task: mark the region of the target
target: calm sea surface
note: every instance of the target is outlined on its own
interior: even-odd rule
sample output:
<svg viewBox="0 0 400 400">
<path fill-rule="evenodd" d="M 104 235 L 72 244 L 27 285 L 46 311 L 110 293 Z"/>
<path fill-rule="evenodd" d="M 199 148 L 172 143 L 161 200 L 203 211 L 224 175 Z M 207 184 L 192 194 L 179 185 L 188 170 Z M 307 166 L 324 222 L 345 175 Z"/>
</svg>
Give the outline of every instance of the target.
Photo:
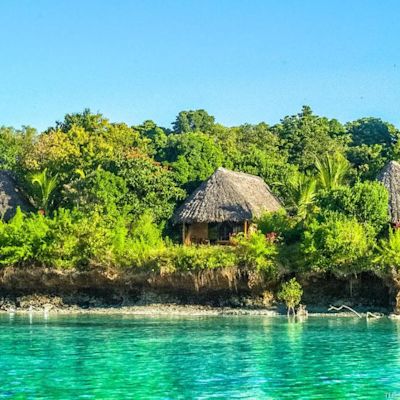
<svg viewBox="0 0 400 400">
<path fill-rule="evenodd" d="M 368 321 L 349 318 L 324 319 L 312 317 L 303 322 L 290 322 L 284 317 L 220 317 L 162 318 L 123 316 L 51 316 L 47 319 L 40 317 L 0 315 L 0 399 L 243 399 L 400 399 L 400 322 L 385 320 Z"/>
</svg>

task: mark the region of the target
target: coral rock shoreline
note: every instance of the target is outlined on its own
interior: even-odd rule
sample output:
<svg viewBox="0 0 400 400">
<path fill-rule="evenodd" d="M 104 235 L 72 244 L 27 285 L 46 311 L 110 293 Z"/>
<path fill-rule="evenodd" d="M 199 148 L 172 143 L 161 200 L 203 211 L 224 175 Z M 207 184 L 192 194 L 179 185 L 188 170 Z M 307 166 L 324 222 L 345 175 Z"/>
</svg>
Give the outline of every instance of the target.
<svg viewBox="0 0 400 400">
<path fill-rule="evenodd" d="M 145 316 L 186 317 L 215 316 L 262 316 L 269 317 L 286 316 L 285 308 L 274 306 L 265 308 L 259 307 L 237 307 L 168 303 L 154 303 L 145 304 L 141 303 L 126 305 L 103 305 L 100 300 L 91 298 L 86 305 L 72 304 L 65 304 L 62 298 L 55 296 L 28 295 L 12 299 L 5 297 L 0 299 L 0 314 L 22 314 L 45 315 L 85 314 L 104 315 L 111 314 L 120 315 Z M 324 307 L 313 306 L 307 316 L 314 317 L 354 317 L 355 315 L 350 312 L 327 312 Z M 382 310 L 386 316 L 395 319 L 400 319 L 400 315 L 394 314 L 390 314 L 388 310 Z M 368 312 L 365 310 L 360 310 L 361 316 L 366 317 Z"/>
</svg>

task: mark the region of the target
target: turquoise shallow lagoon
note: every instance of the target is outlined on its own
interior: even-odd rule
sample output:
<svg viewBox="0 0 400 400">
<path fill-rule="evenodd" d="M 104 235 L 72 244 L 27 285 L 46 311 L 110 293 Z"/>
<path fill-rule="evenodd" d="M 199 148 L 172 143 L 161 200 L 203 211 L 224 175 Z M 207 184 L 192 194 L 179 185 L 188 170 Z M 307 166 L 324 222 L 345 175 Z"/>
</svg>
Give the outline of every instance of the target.
<svg viewBox="0 0 400 400">
<path fill-rule="evenodd" d="M 193 317 L 177 318 L 140 317 L 117 315 L 71 315 L 51 316 L 46 319 L 40 316 L 16 315 L 0 315 L 0 399 L 259 399 L 373 399 L 400 398 L 400 323 L 385 319 L 370 321 L 347 318 L 321 318 L 311 317 L 302 322 L 289 321 L 284 317 Z"/>
</svg>

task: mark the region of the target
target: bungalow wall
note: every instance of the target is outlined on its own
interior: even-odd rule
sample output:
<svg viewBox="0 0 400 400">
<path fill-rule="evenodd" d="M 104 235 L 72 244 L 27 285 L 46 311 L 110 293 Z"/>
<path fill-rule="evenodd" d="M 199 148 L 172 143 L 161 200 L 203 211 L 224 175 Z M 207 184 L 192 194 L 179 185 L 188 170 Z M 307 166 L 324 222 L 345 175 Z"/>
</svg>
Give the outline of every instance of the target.
<svg viewBox="0 0 400 400">
<path fill-rule="evenodd" d="M 221 244 L 229 242 L 230 235 L 241 232 L 248 233 L 249 227 L 248 221 L 245 221 L 237 223 L 233 222 L 215 223 L 210 224 L 206 223 L 194 223 L 189 225 L 183 224 L 182 237 L 184 245 L 189 245 L 192 243 L 204 244 L 209 243 L 219 243 Z"/>
<path fill-rule="evenodd" d="M 206 223 L 195 223 L 188 225 L 184 225 L 183 240 L 184 244 L 189 244 L 193 242 L 195 243 L 199 243 L 204 242 L 208 240 L 208 224 Z"/>
</svg>

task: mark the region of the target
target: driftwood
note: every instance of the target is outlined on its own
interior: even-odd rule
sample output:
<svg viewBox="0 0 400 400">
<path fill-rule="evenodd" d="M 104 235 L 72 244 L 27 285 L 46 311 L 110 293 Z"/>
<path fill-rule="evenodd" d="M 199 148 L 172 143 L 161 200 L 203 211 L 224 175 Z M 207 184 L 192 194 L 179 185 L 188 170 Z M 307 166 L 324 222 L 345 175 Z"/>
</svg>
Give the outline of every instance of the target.
<svg viewBox="0 0 400 400">
<path fill-rule="evenodd" d="M 329 311 L 335 310 L 336 311 L 341 311 L 342 309 L 346 309 L 354 313 L 357 317 L 362 318 L 362 315 L 350 307 L 345 305 L 341 305 L 340 307 L 336 307 L 331 305 L 328 310 Z M 379 313 L 373 313 L 368 311 L 366 314 L 366 318 L 380 318 L 384 315 L 383 314 Z"/>
<path fill-rule="evenodd" d="M 345 305 L 341 305 L 340 307 L 336 307 L 331 305 L 328 310 L 329 311 L 335 310 L 336 311 L 340 311 L 344 308 L 352 312 L 358 316 L 360 318 L 362 318 L 361 314 L 360 314 L 350 307 Z"/>
<path fill-rule="evenodd" d="M 366 314 L 366 318 L 379 318 L 383 317 L 383 314 L 381 313 L 373 313 L 368 311 Z"/>
</svg>

